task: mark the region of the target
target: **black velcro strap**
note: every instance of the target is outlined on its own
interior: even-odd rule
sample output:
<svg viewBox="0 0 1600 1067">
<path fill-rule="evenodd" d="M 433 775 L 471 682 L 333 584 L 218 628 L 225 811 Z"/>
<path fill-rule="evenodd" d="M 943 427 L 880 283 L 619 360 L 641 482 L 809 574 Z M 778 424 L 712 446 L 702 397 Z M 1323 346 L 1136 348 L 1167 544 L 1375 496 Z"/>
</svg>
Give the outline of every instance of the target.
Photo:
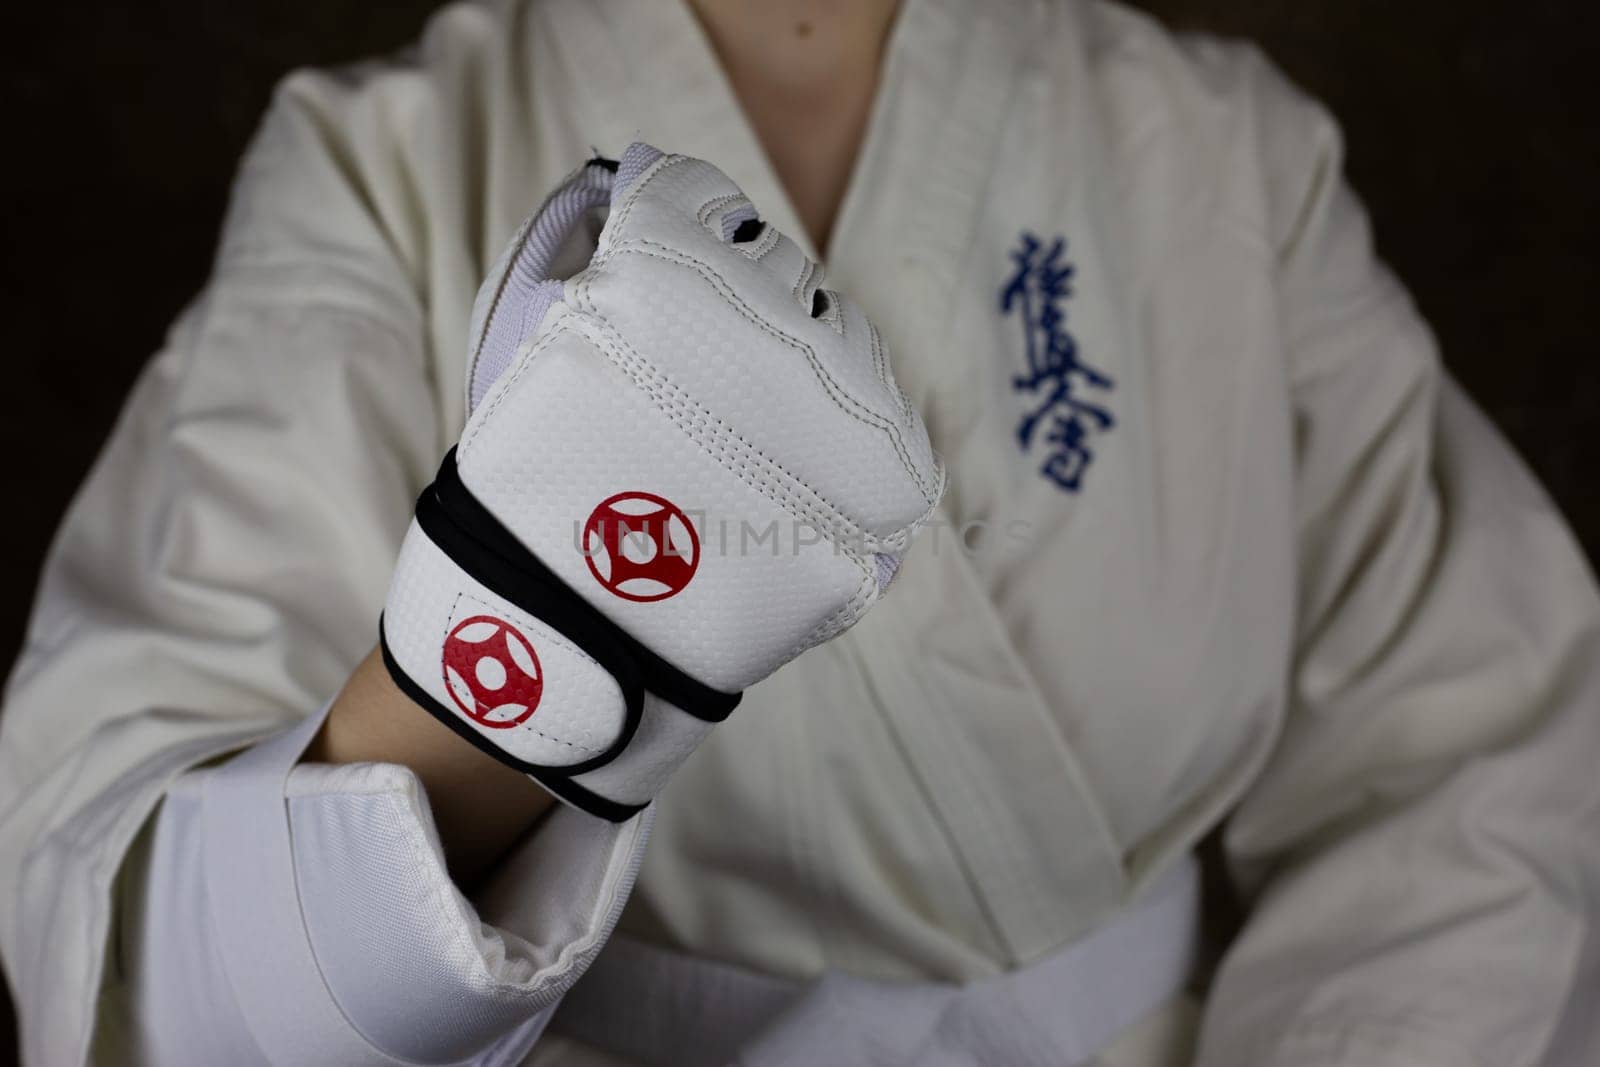
<svg viewBox="0 0 1600 1067">
<path fill-rule="evenodd" d="M 550 768 L 521 761 L 493 744 L 420 686 L 396 662 L 388 645 L 382 619 L 380 618 L 380 650 L 385 665 L 399 688 L 412 700 L 462 738 L 493 758 L 530 776 L 559 798 L 588 813 L 612 822 L 626 821 L 647 806 L 620 803 L 601 796 L 570 780 L 571 767 Z M 626 732 L 630 738 L 633 731 L 631 727 Z"/>
<path fill-rule="evenodd" d="M 415 514 L 422 532 L 470 576 L 529 615 L 547 623 L 591 657 L 617 681 L 625 703 L 624 725 L 615 742 L 602 753 L 576 764 L 553 767 L 517 759 L 474 730 L 407 675 L 392 656 L 380 618 L 380 645 L 385 664 L 401 690 L 455 733 L 495 759 L 533 777 L 558 797 L 588 813 L 620 823 L 645 806 L 622 804 L 594 793 L 571 778 L 610 763 L 629 745 L 639 725 L 646 689 L 702 721 L 721 722 L 737 706 L 743 694 L 718 691 L 687 675 L 644 646 L 592 606 L 524 546 L 460 481 L 453 448 L 445 457 L 435 482 L 420 495 Z"/>
<path fill-rule="evenodd" d="M 704 722 L 719 723 L 739 704 L 743 693 L 726 693 L 699 682 L 646 647 L 588 603 L 521 543 L 461 482 L 453 448 L 445 457 L 433 486 L 424 492 L 416 510 L 419 524 L 432 540 L 479 582 L 533 616 L 541 619 L 583 648 L 626 686 L 625 678 L 637 677 L 645 689 Z"/>
</svg>

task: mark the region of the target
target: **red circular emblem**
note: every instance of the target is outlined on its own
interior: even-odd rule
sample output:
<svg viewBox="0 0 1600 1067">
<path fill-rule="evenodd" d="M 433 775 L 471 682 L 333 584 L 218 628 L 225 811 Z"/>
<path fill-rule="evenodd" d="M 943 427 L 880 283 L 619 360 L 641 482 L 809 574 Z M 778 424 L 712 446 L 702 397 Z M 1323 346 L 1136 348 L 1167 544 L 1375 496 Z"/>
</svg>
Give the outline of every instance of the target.
<svg viewBox="0 0 1600 1067">
<path fill-rule="evenodd" d="M 697 533 L 682 510 L 661 496 L 642 492 L 623 492 L 610 497 L 594 508 L 584 528 L 583 551 L 590 570 L 598 581 L 613 594 L 630 601 L 649 602 L 663 600 L 681 591 L 693 577 L 699 563 L 700 545 Z"/>
<path fill-rule="evenodd" d="M 468 717 L 486 727 L 501 729 L 516 726 L 531 716 L 540 702 L 543 685 L 542 670 L 533 646 L 523 634 L 504 620 L 481 614 L 462 621 L 446 637 L 443 653 L 444 679 L 453 701 Z"/>
</svg>

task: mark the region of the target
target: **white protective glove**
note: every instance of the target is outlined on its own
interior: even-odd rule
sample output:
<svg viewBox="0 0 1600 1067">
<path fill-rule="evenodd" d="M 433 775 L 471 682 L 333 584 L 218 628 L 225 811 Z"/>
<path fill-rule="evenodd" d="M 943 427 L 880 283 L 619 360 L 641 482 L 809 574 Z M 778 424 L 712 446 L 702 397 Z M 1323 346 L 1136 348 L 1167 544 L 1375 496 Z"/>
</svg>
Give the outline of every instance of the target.
<svg viewBox="0 0 1600 1067">
<path fill-rule="evenodd" d="M 851 625 L 876 601 L 943 491 L 944 475 L 919 417 L 892 379 L 879 334 L 854 304 L 820 287 L 823 273 L 793 242 L 760 221 L 750 202 L 726 176 L 705 162 L 634 144 L 617 163 L 595 159 L 573 174 L 524 225 L 481 289 L 474 309 L 466 427 L 419 506 L 400 555 L 381 625 L 385 661 L 403 690 L 458 734 L 584 811 L 618 821 L 644 807 L 748 685 Z"/>
</svg>

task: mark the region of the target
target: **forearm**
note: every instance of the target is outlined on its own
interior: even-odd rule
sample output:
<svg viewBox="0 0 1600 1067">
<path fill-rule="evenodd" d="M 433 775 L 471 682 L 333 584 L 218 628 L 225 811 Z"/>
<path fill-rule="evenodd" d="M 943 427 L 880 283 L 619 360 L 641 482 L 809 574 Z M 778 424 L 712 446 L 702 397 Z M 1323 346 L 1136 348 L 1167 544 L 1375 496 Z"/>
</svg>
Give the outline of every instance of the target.
<svg viewBox="0 0 1600 1067">
<path fill-rule="evenodd" d="M 399 764 L 413 770 L 424 786 L 452 875 L 459 885 L 470 886 L 550 809 L 554 799 L 525 775 L 494 760 L 452 732 L 402 693 L 391 679 L 376 648 L 356 668 L 331 707 L 325 723 L 302 758 L 304 762 L 342 763 L 375 762 Z"/>
</svg>

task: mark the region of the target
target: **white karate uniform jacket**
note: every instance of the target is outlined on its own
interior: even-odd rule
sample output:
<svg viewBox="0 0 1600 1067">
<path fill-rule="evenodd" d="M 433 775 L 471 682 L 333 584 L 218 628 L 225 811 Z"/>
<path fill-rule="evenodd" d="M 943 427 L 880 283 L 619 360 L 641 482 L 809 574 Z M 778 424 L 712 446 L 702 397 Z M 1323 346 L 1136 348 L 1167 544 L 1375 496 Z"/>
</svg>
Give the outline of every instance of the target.
<svg viewBox="0 0 1600 1067">
<path fill-rule="evenodd" d="M 1170 35 L 1138 13 L 1084 0 L 907 0 L 893 33 L 873 118 L 825 259 L 830 281 L 873 315 L 951 473 L 943 527 L 924 535 L 887 598 L 858 627 L 757 685 L 660 797 L 641 869 L 644 819 L 616 828 L 561 810 L 470 904 L 445 881 L 415 779 L 398 767 L 296 768 L 284 802 L 249 816 L 293 821 L 295 860 L 279 871 L 305 902 L 304 930 L 250 930 L 249 885 L 231 896 L 204 806 L 227 815 L 225 755 L 282 732 L 323 706 L 367 650 L 414 497 L 461 428 L 467 312 L 485 270 L 515 226 L 592 146 L 613 155 L 635 137 L 716 162 L 797 241 L 805 237 L 689 12 L 670 0 L 512 0 L 446 7 L 405 56 L 284 81 L 240 173 L 213 277 L 146 372 L 55 544 L 0 725 L 0 941 L 31 1064 L 120 1063 L 180 1054 L 185 1009 L 203 1005 L 215 1029 L 193 1024 L 188 1054 L 252 1029 L 250 941 L 308 942 L 332 1012 L 382 1059 L 583 1056 L 537 1030 L 627 898 L 620 928 L 646 939 L 789 978 L 832 970 L 883 979 L 968 981 L 1029 964 L 1101 927 L 1219 823 L 1254 910 L 1200 1005 L 1203 1067 L 1596 1063 L 1600 885 L 1600 607 L 1593 578 L 1549 499 L 1446 375 L 1426 325 L 1373 253 L 1363 212 L 1343 184 L 1336 126 L 1248 47 Z M 214 1063 L 267 1061 L 270 1049 L 216 1048 Z M 372 879 L 363 848 L 410 875 Z M 1186 1062 L 1182 1040 L 1137 1062 Z"/>
</svg>

